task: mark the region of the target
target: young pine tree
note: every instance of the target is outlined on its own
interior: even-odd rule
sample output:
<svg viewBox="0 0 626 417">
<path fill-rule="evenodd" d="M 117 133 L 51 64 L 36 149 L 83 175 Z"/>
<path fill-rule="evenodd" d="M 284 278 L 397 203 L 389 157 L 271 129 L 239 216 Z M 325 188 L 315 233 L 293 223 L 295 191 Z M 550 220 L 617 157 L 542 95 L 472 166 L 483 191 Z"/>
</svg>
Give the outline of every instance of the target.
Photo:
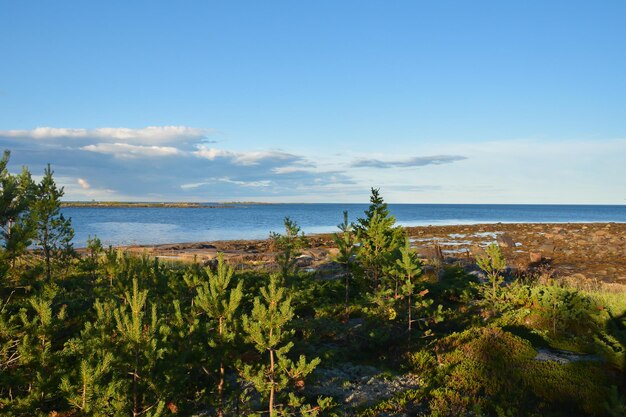
<svg viewBox="0 0 626 417">
<path fill-rule="evenodd" d="M 116 371 L 116 358 L 113 353 L 115 341 L 111 336 L 115 332 L 114 307 L 111 303 L 102 303 L 97 299 L 93 305 L 96 315 L 95 320 L 86 322 L 79 336 L 73 338 L 66 342 L 62 353 L 67 359 L 59 387 L 61 395 L 67 402 L 70 408 L 83 416 L 117 415 L 124 414 L 126 410 L 127 399 L 124 393 L 124 385 L 127 375 L 118 375 Z"/>
<path fill-rule="evenodd" d="M 87 416 L 97 415 L 105 411 L 108 405 L 106 401 L 101 400 L 115 396 L 118 387 L 114 385 L 103 383 L 111 365 L 113 357 L 109 352 L 107 354 L 93 362 L 86 359 L 80 360 L 76 380 L 73 382 L 67 374 L 62 377 L 59 388 L 70 407 L 78 411 L 80 415 Z"/>
<path fill-rule="evenodd" d="M 58 188 L 53 178 L 53 172 L 49 165 L 44 172 L 44 176 L 35 191 L 35 199 L 32 206 L 32 211 L 36 230 L 35 243 L 42 251 L 44 262 L 46 279 L 49 283 L 52 278 L 54 265 L 66 264 L 74 253 L 72 241 L 74 234 L 70 219 L 66 219 L 60 211 L 61 205 L 61 198 L 64 194 L 63 188 Z"/>
<path fill-rule="evenodd" d="M 223 408 L 225 376 L 225 361 L 236 335 L 236 314 L 241 302 L 243 294 L 243 284 L 242 280 L 233 289 L 230 285 L 234 270 L 224 262 L 223 254 L 219 252 L 217 270 L 214 274 L 210 269 L 206 270 L 209 280 L 197 289 L 197 295 L 195 299 L 195 306 L 209 318 L 209 328 L 217 328 L 217 332 L 209 341 L 209 345 L 219 357 L 218 408 L 218 416 L 223 416 Z"/>
<path fill-rule="evenodd" d="M 399 255 L 399 249 L 404 241 L 404 232 L 402 228 L 395 225 L 395 218 L 390 213 L 387 205 L 379 194 L 379 190 L 372 188 L 370 200 L 371 204 L 365 213 L 366 217 L 358 219 L 356 226 L 357 239 L 360 244 L 359 259 L 365 273 L 375 288 L 385 283 L 383 281 L 390 271 Z"/>
<path fill-rule="evenodd" d="M 413 320 L 412 314 L 413 304 L 413 297 L 415 290 L 415 280 L 422 275 L 421 264 L 416 252 L 410 247 L 410 242 L 408 238 L 406 238 L 404 246 L 400 249 L 401 257 L 396 262 L 395 275 L 403 281 L 401 288 L 401 292 L 403 296 L 407 301 L 407 327 L 410 343 Z"/>
<path fill-rule="evenodd" d="M 255 298 L 252 312 L 250 316 L 243 316 L 243 327 L 248 339 L 261 354 L 267 355 L 264 363 L 253 366 L 248 364 L 244 366 L 241 372 L 244 379 L 253 383 L 259 393 L 268 397 L 268 405 L 269 417 L 277 416 L 276 403 L 276 395 L 286 388 L 290 380 L 301 381 L 320 363 L 319 357 L 307 363 L 305 356 L 300 356 L 298 362 L 293 362 L 286 356 L 293 346 L 293 342 L 290 341 L 294 333 L 288 326 L 294 314 L 290 296 L 286 296 L 286 288 L 280 285 L 278 276 L 272 274 L 269 284 L 261 290 L 262 299 L 258 297 Z"/>
<path fill-rule="evenodd" d="M 102 255 L 104 250 L 102 246 L 101 240 L 96 236 L 93 237 L 89 236 L 87 240 L 87 256 L 83 258 L 83 263 L 85 268 L 89 273 L 93 282 L 95 282 L 97 275 L 98 269 L 100 265 Z"/>
<path fill-rule="evenodd" d="M 343 212 L 344 222 L 338 225 L 340 233 L 334 233 L 333 238 L 339 251 L 335 259 L 335 261 L 343 266 L 345 291 L 345 313 L 348 314 L 349 300 L 349 286 L 352 275 L 352 272 L 358 247 L 356 244 L 356 238 L 354 233 L 352 224 L 349 223 L 348 218 L 348 211 Z"/>
<path fill-rule="evenodd" d="M 33 198 L 34 183 L 28 170 L 24 167 L 21 174 L 17 176 L 10 174 L 7 167 L 10 155 L 10 151 L 5 151 L 0 161 L 0 278 L 10 271 L 15 269 L 16 260 L 25 253 L 31 242 L 32 226 L 29 207 Z"/>
<path fill-rule="evenodd" d="M 478 267 L 484 271 L 487 277 L 488 283 L 490 287 L 488 291 L 486 291 L 486 298 L 487 298 L 494 302 L 498 299 L 501 285 L 504 280 L 502 274 L 506 267 L 506 261 L 498 245 L 492 242 L 486 249 L 484 254 L 477 256 L 476 261 Z"/>
<path fill-rule="evenodd" d="M 57 377 L 60 370 L 57 365 L 60 352 L 54 344 L 55 340 L 65 330 L 63 326 L 66 314 L 65 306 L 58 306 L 56 301 L 58 290 L 55 285 L 46 285 L 38 294 L 28 298 L 28 308 L 23 308 L 19 314 L 21 339 L 19 343 L 20 364 L 17 370 L 16 386 L 10 387 L 14 400 L 11 405 L 16 415 L 28 415 L 34 411 L 45 412 L 57 390 Z"/>
<path fill-rule="evenodd" d="M 158 382 L 154 380 L 153 375 L 157 370 L 157 363 L 163 355 L 164 351 L 159 342 L 159 332 L 161 325 L 157 316 L 156 305 L 153 304 L 151 310 L 147 311 L 148 290 L 139 290 L 137 279 L 133 279 L 133 290 L 124 294 L 125 304 L 114 311 L 118 341 L 124 356 L 121 360 L 127 374 L 131 376 L 130 395 L 132 399 L 132 416 L 136 417 L 141 415 L 154 416 L 160 415 L 164 407 L 164 403 L 161 399 Z"/>
<path fill-rule="evenodd" d="M 270 232 L 270 241 L 277 252 L 276 259 L 280 269 L 280 273 L 283 279 L 288 279 L 295 272 L 297 259 L 301 254 L 300 250 L 307 246 L 307 240 L 297 223 L 288 217 L 284 219 L 285 234 L 281 234 L 276 232 Z"/>
</svg>

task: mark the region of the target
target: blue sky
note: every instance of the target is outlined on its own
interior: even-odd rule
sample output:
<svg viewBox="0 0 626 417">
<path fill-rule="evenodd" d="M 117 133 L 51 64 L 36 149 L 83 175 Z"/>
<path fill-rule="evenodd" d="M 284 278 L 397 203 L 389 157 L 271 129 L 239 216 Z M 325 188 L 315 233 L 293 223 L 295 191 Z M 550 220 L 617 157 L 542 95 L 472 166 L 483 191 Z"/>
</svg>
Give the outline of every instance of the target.
<svg viewBox="0 0 626 417">
<path fill-rule="evenodd" d="M 386 199 L 393 202 L 524 203 L 626 203 L 626 9 L 626 1 L 554 1 L 193 1 L 21 2 L 0 0 L 0 147 L 11 149 L 13 169 L 25 163 L 37 174 L 50 161 L 70 200 L 228 200 L 350 202 L 366 202 L 370 185 L 380 187 Z"/>
</svg>

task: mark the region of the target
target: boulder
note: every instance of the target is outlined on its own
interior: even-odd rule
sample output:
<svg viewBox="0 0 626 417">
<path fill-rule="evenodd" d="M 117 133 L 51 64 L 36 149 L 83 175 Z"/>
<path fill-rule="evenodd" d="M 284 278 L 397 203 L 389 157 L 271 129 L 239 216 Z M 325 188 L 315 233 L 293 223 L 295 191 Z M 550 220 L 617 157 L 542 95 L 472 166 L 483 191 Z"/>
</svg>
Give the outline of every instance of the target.
<svg viewBox="0 0 626 417">
<path fill-rule="evenodd" d="M 485 282 L 487 281 L 487 277 L 485 273 L 482 271 L 478 270 L 474 270 L 467 273 L 470 275 L 476 278 L 481 282 Z"/>
<path fill-rule="evenodd" d="M 306 267 L 312 265 L 315 259 L 312 256 L 308 255 L 300 255 L 296 260 L 296 264 L 300 267 Z"/>
<path fill-rule="evenodd" d="M 485 252 L 484 248 L 483 248 L 478 245 L 472 245 L 470 249 L 470 253 L 475 257 L 480 255 L 484 255 L 485 253 Z"/>
<path fill-rule="evenodd" d="M 554 243 L 550 242 L 547 242 L 539 246 L 539 250 L 544 253 L 547 254 L 551 254 L 555 251 L 555 247 Z"/>
<path fill-rule="evenodd" d="M 216 258 L 212 259 L 206 260 L 202 263 L 204 267 L 208 267 L 211 271 L 215 272 L 217 269 L 218 264 L 218 260 Z"/>
<path fill-rule="evenodd" d="M 205 242 L 201 242 L 197 243 L 193 243 L 188 245 L 185 249 L 215 249 L 217 248 L 213 245 Z"/>
<path fill-rule="evenodd" d="M 515 247 L 515 243 L 514 241 L 508 234 L 497 235 L 497 241 L 498 245 L 502 248 L 510 248 Z"/>
</svg>

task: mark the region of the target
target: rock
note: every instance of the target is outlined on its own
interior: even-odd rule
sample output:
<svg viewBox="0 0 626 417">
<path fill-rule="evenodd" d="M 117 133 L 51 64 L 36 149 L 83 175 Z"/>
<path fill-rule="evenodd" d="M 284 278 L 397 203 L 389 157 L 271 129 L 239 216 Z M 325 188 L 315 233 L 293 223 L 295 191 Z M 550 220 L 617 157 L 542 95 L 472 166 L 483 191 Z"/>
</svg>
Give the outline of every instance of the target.
<svg viewBox="0 0 626 417">
<path fill-rule="evenodd" d="M 497 242 L 500 247 L 505 248 L 510 248 L 515 247 L 515 243 L 514 241 L 509 235 L 505 234 L 502 234 L 497 236 Z"/>
<path fill-rule="evenodd" d="M 430 259 L 436 258 L 437 256 L 437 252 L 434 247 L 424 246 L 419 246 L 415 248 L 415 249 L 418 254 L 421 258 Z"/>
<path fill-rule="evenodd" d="M 187 248 L 192 249 L 216 249 L 216 247 L 214 245 L 206 243 L 201 242 L 199 243 L 194 243 L 188 246 L 190 247 Z"/>
<path fill-rule="evenodd" d="M 422 266 L 422 270 L 424 273 L 428 273 L 433 272 L 436 270 L 434 266 L 433 265 L 429 265 L 427 264 Z"/>
<path fill-rule="evenodd" d="M 307 255 L 302 255 L 297 258 L 296 264 L 300 267 L 304 267 L 312 265 L 314 261 L 314 257 Z"/>
<path fill-rule="evenodd" d="M 471 245 L 470 252 L 471 254 L 476 257 L 476 256 L 483 255 L 485 252 L 485 250 L 481 247 L 477 245 L 473 245 L 472 247 Z"/>
<path fill-rule="evenodd" d="M 554 243 L 548 242 L 541 245 L 539 248 L 540 251 L 546 254 L 551 254 L 555 251 L 555 247 Z"/>
<path fill-rule="evenodd" d="M 315 267 L 315 270 L 321 272 L 339 272 L 343 271 L 344 267 L 342 264 L 332 261 L 328 262 L 322 263 Z"/>
<path fill-rule="evenodd" d="M 315 395 L 331 396 L 337 398 L 341 404 L 350 408 L 371 405 L 404 391 L 418 388 L 421 384 L 420 377 L 412 373 L 390 377 L 382 375 L 376 368 L 355 366 L 349 364 L 331 369 L 316 369 L 315 373 L 319 383 L 311 386 L 309 391 Z"/>
<path fill-rule="evenodd" d="M 468 275 L 471 275 L 475 277 L 480 281 L 482 282 L 486 282 L 487 280 L 487 278 L 484 272 L 479 270 L 469 271 Z"/>
<path fill-rule="evenodd" d="M 583 361 L 603 361 L 600 357 L 594 355 L 584 354 L 569 351 L 552 349 L 541 348 L 537 350 L 537 354 L 534 360 L 539 361 L 550 361 L 555 362 L 562 365 L 568 364 L 572 362 Z"/>
<path fill-rule="evenodd" d="M 529 252 L 529 256 L 531 264 L 532 263 L 540 263 L 543 259 L 543 254 L 540 252 Z"/>
<path fill-rule="evenodd" d="M 215 257 L 214 259 L 207 260 L 203 262 L 203 266 L 211 269 L 211 271 L 215 272 L 217 269 L 218 261 Z"/>
<path fill-rule="evenodd" d="M 180 244 L 164 244 L 158 246 L 158 249 L 164 251 L 174 251 L 181 250 L 181 248 L 182 248 Z"/>
</svg>

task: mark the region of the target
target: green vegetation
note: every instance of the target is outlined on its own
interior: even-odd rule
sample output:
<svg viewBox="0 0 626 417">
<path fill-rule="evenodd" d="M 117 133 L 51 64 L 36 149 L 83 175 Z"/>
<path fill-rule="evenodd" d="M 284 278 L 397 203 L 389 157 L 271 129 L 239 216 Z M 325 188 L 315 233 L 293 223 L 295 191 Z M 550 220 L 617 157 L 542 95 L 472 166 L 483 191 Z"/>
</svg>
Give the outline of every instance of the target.
<svg viewBox="0 0 626 417">
<path fill-rule="evenodd" d="M 481 282 L 458 266 L 419 259 L 401 228 L 397 227 L 377 189 L 372 191 L 371 208 L 352 226 L 345 216 L 336 236 L 336 268 L 304 273 L 297 266 L 307 243 L 296 223 L 286 218 L 284 234 L 274 233 L 269 238 L 278 252 L 275 270 L 262 271 L 228 263 L 221 255 L 214 269 L 195 264 L 168 264 L 143 256 L 136 257 L 112 248 L 104 249 L 97 238 L 90 238 L 85 255 L 78 257 L 71 246 L 71 222 L 59 213 L 61 193 L 49 168 L 40 184 L 34 184 L 27 170 L 16 176 L 7 172 L 8 153 L 0 162 L 0 414 L 4 416 L 156 416 L 178 415 L 261 416 L 624 416 L 624 366 L 626 347 L 626 292 L 584 291 L 553 284 L 539 284 L 531 277 L 512 278 L 505 275 L 505 259 L 497 247 L 491 247 L 476 261 L 487 277 Z"/>
<path fill-rule="evenodd" d="M 276 232 L 271 232 L 270 237 L 271 245 L 274 250 L 279 252 L 276 259 L 282 278 L 286 280 L 290 278 L 295 272 L 297 259 L 301 254 L 300 250 L 307 246 L 307 240 L 300 228 L 300 227 L 288 217 L 284 219 L 285 234 L 281 234 Z"/>
</svg>

